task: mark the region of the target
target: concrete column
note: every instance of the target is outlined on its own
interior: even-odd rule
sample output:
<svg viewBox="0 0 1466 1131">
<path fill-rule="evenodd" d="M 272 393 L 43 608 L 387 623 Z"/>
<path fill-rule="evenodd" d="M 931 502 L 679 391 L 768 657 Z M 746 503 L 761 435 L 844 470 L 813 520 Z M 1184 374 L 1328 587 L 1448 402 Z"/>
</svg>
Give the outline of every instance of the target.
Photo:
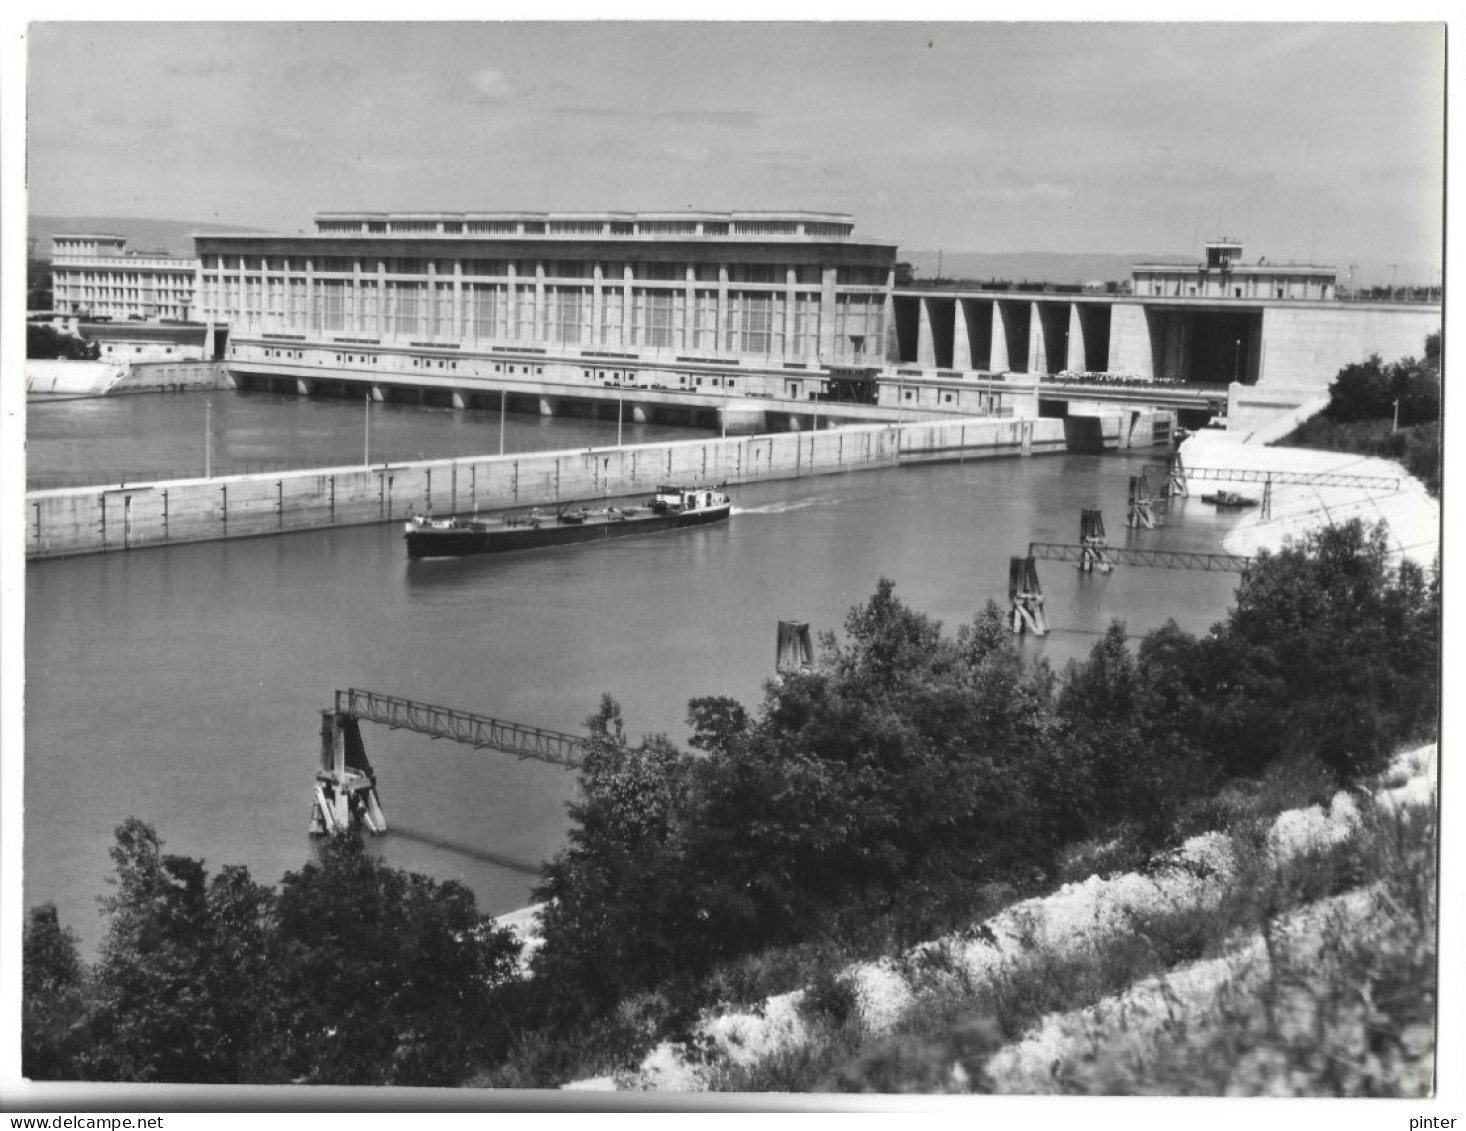
<svg viewBox="0 0 1466 1131">
<path fill-rule="evenodd" d="M 456 409 L 464 409 L 468 407 L 468 395 L 462 391 L 458 390 L 454 390 L 452 394 L 452 406 Z"/>
<path fill-rule="evenodd" d="M 297 379 L 295 383 L 297 395 L 302 396 L 311 396 L 314 385 L 312 381 L 305 379 Z"/>
<path fill-rule="evenodd" d="M 802 356 L 794 353 L 796 318 L 796 295 L 797 269 L 792 266 L 786 268 L 784 299 L 785 303 L 783 345 L 781 358 L 801 360 Z"/>
<path fill-rule="evenodd" d="M 714 339 L 714 352 L 722 352 L 726 347 L 727 324 L 729 308 L 729 284 L 727 264 L 719 264 L 716 324 Z"/>
<path fill-rule="evenodd" d="M 553 398 L 542 396 L 539 399 L 539 412 L 541 416 L 552 417 L 556 415 L 558 407 L 557 402 Z"/>
<path fill-rule="evenodd" d="M 1030 305 L 1028 362 L 1028 372 L 1035 374 L 1042 374 L 1048 372 L 1047 355 L 1042 317 L 1039 303 L 1033 301 Z"/>
<path fill-rule="evenodd" d="M 1010 370 L 1009 354 L 1007 344 L 1006 321 L 1002 302 L 996 299 L 992 305 L 991 349 L 990 369 L 997 374 Z"/>
<path fill-rule="evenodd" d="M 538 342 L 548 339 L 549 334 L 548 328 L 545 324 L 546 312 L 545 274 L 543 261 L 536 261 L 534 300 L 531 340 Z"/>
<path fill-rule="evenodd" d="M 511 259 L 506 262 L 507 271 L 505 340 L 512 341 L 517 339 L 519 323 L 518 305 L 520 300 L 519 294 L 517 261 Z"/>
<path fill-rule="evenodd" d="M 603 286 L 604 282 L 603 267 L 599 261 L 593 264 L 592 284 L 591 341 L 593 345 L 601 341 L 601 328 L 604 312 Z"/>
<path fill-rule="evenodd" d="M 377 403 L 381 403 L 385 402 L 386 398 L 385 392 L 382 386 L 374 384 L 370 386 L 369 395 L 372 402 Z"/>
<path fill-rule="evenodd" d="M 972 370 L 975 366 L 971 353 L 971 338 L 969 328 L 969 316 L 968 301 L 959 297 L 955 301 L 953 336 L 953 368 L 962 371 Z"/>
<path fill-rule="evenodd" d="M 1154 376 L 1150 321 L 1142 305 L 1137 303 L 1116 303 L 1112 309 L 1107 372 L 1148 378 Z"/>
<path fill-rule="evenodd" d="M 930 313 L 930 304 L 933 300 L 929 297 L 922 297 L 917 300 L 919 313 L 917 353 L 916 364 L 923 369 L 931 369 L 936 367 L 936 359 Z"/>
<path fill-rule="evenodd" d="M 822 280 L 818 360 L 835 359 L 837 355 L 835 344 L 837 269 L 833 266 L 824 266 L 822 270 Z"/>
<path fill-rule="evenodd" d="M 1065 368 L 1081 372 L 1087 370 L 1083 320 L 1078 303 L 1071 303 Z"/>
<path fill-rule="evenodd" d="M 692 353 L 697 348 L 696 335 L 697 307 L 696 294 L 696 268 L 694 264 L 689 264 L 686 269 L 683 325 L 682 332 L 682 348 Z"/>
<path fill-rule="evenodd" d="M 633 404 L 631 407 L 631 418 L 634 423 L 643 424 L 647 423 L 649 416 L 647 406 L 640 404 Z"/>
<path fill-rule="evenodd" d="M 470 331 L 466 323 L 463 299 L 462 260 L 455 260 L 452 295 L 451 335 L 455 341 L 461 342 L 470 335 Z"/>
<path fill-rule="evenodd" d="M 894 284 L 894 270 L 888 274 L 887 288 L 884 300 L 882 320 L 885 341 L 879 345 L 879 354 L 873 349 L 874 343 L 868 343 L 867 349 L 872 360 L 881 360 L 887 364 L 900 364 L 899 343 L 895 321 L 893 288 Z"/>
<path fill-rule="evenodd" d="M 622 333 L 621 344 L 622 348 L 629 348 L 633 339 L 633 282 L 634 276 L 632 263 L 628 262 L 623 266 L 623 288 Z"/>
<path fill-rule="evenodd" d="M 386 275 L 385 258 L 378 257 L 376 263 L 377 287 L 377 298 L 376 325 L 374 329 L 375 336 L 385 339 L 388 335 Z"/>
</svg>

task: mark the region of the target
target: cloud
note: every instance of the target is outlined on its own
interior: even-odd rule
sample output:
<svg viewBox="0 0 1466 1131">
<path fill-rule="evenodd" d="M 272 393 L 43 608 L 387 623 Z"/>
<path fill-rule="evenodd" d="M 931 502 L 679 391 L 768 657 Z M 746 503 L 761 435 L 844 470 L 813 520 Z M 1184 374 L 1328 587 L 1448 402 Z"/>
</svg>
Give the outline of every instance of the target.
<svg viewBox="0 0 1466 1131">
<path fill-rule="evenodd" d="M 467 81 L 470 91 L 476 99 L 487 102 L 503 102 L 514 98 L 515 91 L 502 72 L 492 68 L 482 68 L 470 74 Z"/>
</svg>

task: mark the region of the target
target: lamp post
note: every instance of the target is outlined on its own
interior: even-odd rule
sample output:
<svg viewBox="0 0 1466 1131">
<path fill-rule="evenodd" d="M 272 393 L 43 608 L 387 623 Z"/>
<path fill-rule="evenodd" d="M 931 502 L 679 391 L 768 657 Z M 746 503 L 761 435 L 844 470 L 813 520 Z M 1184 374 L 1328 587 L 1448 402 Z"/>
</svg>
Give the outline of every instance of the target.
<svg viewBox="0 0 1466 1131">
<path fill-rule="evenodd" d="M 501 415 L 499 433 L 499 454 L 503 456 L 505 448 L 505 421 L 507 413 L 507 389 L 501 389 Z"/>
<path fill-rule="evenodd" d="M 618 424 L 617 437 L 617 446 L 619 449 L 622 445 L 622 407 L 623 401 L 621 392 L 618 389 L 618 395 L 617 399 L 618 409 L 617 426 Z"/>
<path fill-rule="evenodd" d="M 370 415 L 371 397 L 369 391 L 364 398 L 364 465 L 370 467 L 369 451 L 370 437 Z"/>
<path fill-rule="evenodd" d="M 211 478 L 211 420 L 212 400 L 208 399 L 206 403 L 205 444 L 205 479 Z"/>
<path fill-rule="evenodd" d="M 1397 396 L 1393 402 L 1393 407 L 1394 411 L 1393 420 L 1392 432 L 1398 432 L 1398 424 L 1400 400 Z"/>
<path fill-rule="evenodd" d="M 1241 342 L 1239 337 L 1235 340 L 1234 359 L 1234 369 L 1233 382 L 1239 381 L 1240 367 L 1240 348 Z"/>
</svg>

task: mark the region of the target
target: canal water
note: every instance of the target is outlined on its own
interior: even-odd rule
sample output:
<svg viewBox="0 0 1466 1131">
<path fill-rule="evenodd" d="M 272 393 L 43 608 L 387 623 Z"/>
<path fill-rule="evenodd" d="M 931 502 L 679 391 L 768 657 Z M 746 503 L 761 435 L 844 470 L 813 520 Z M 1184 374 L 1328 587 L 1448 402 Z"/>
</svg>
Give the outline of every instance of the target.
<svg viewBox="0 0 1466 1131">
<path fill-rule="evenodd" d="M 847 611 L 889 576 L 902 600 L 955 631 L 990 599 L 1005 603 L 1009 560 L 1032 541 L 1077 542 L 1081 507 L 1100 505 L 1114 546 L 1215 551 L 1231 519 L 1193 499 L 1174 503 L 1163 530 L 1130 532 L 1123 525 L 1127 480 L 1153 452 L 965 462 L 735 487 L 731 522 L 675 534 L 489 558 L 408 562 L 398 523 L 37 562 L 26 568 L 25 903 L 52 900 L 91 953 L 103 933 L 96 898 L 106 893 L 113 828 L 130 814 L 156 825 L 170 852 L 248 866 L 255 879 L 271 884 L 312 857 L 307 828 L 321 714 L 338 688 L 357 687 L 574 732 L 607 692 L 620 701 L 630 736 L 661 732 L 685 744 L 688 699 L 726 693 L 754 709 L 773 670 L 777 620 L 807 620 L 814 632 L 840 629 Z M 490 914 L 525 905 L 541 863 L 563 843 L 574 775 L 548 765 L 367 725 L 362 729 L 392 832 L 371 844 L 394 866 L 468 884 Z M 1109 576 L 1080 575 L 1072 564 L 1039 562 L 1053 634 L 1022 647 L 1059 665 L 1086 654 L 1114 617 L 1138 634 L 1173 617 L 1186 631 L 1203 632 L 1223 616 L 1238 579 L 1228 574 L 1119 567 Z M 32 470 L 55 475 L 120 464 L 186 462 L 201 436 L 203 401 L 197 394 L 48 405 L 29 414 Z M 215 392 L 213 414 L 228 424 L 218 440 L 230 457 L 298 461 L 349 443 L 360 405 Z M 381 442 L 431 456 L 497 449 L 497 415 L 391 407 L 382 412 Z M 614 440 L 616 423 L 511 417 L 505 431 L 518 443 L 571 448 Z M 676 434 L 675 428 L 626 428 L 627 442 Z"/>
</svg>

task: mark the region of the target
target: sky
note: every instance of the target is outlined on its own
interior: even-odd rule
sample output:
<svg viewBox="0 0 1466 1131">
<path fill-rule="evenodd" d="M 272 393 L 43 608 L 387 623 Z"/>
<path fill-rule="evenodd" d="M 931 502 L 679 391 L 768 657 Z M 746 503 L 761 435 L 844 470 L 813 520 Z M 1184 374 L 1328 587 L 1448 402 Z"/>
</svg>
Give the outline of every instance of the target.
<svg viewBox="0 0 1466 1131">
<path fill-rule="evenodd" d="M 38 22 L 29 25 L 26 152 L 30 213 L 138 217 L 309 231 L 316 212 L 360 210 L 830 210 L 854 215 L 857 234 L 894 241 L 905 251 L 1199 254 L 1204 240 L 1224 234 L 1244 239 L 1247 258 L 1334 264 L 1360 282 L 1434 283 L 1443 260 L 1445 32 L 1441 23 L 968 23 L 563 21 L 559 22 L 303 23 Z"/>
</svg>

